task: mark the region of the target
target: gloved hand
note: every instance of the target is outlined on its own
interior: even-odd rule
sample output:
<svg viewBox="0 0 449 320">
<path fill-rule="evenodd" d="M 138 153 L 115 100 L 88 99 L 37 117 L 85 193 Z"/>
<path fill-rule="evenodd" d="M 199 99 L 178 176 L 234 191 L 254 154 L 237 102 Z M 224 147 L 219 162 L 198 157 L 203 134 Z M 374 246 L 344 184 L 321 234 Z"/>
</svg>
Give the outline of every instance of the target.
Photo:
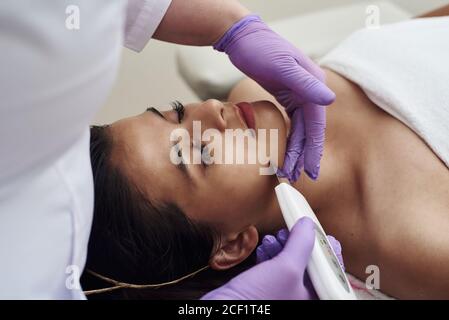
<svg viewBox="0 0 449 320">
<path fill-rule="evenodd" d="M 289 234 L 288 229 L 282 229 L 275 236 L 271 235 L 266 235 L 262 241 L 261 245 L 256 249 L 257 257 L 257 262 L 260 263 L 271 259 L 279 254 L 282 250 L 288 238 Z M 328 235 L 327 238 L 335 253 L 343 270 L 345 269 L 342 253 L 342 248 L 340 242 L 332 236 Z"/>
<path fill-rule="evenodd" d="M 301 218 L 293 228 L 287 240 L 283 249 L 274 257 L 261 263 L 237 276 L 223 286 L 205 295 L 202 299 L 214 300 L 219 299 L 242 300 L 306 300 L 315 298 L 314 293 L 308 288 L 309 284 L 305 283 L 306 268 L 314 245 L 315 237 L 314 224 L 312 220 L 308 218 Z"/>
<path fill-rule="evenodd" d="M 271 259 L 279 254 L 282 250 L 287 241 L 289 234 L 288 229 L 282 229 L 277 233 L 276 237 L 272 235 L 266 235 L 262 241 L 262 244 L 258 247 L 256 251 L 257 255 L 257 262 L 261 263 Z M 344 271 L 345 270 L 342 253 L 342 248 L 340 242 L 331 236 L 327 236 L 329 242 L 335 252 L 340 264 Z M 304 278 L 304 284 L 305 288 L 309 291 L 310 297 L 314 298 L 318 298 L 310 278 L 306 271 Z"/>
<path fill-rule="evenodd" d="M 249 15 L 234 24 L 214 46 L 216 50 L 227 53 L 232 63 L 245 74 L 256 81 L 266 90 L 276 98 L 279 103 L 285 107 L 287 112 L 292 119 L 292 130 L 288 143 L 284 165 L 278 174 L 294 182 L 299 178 L 302 167 L 313 181 L 318 178 L 320 166 L 319 165 L 324 145 L 324 134 L 326 123 L 325 106 L 330 104 L 335 100 L 335 95 L 324 83 L 325 78 L 324 73 L 315 63 L 293 45 L 273 31 L 257 15 Z"/>
</svg>

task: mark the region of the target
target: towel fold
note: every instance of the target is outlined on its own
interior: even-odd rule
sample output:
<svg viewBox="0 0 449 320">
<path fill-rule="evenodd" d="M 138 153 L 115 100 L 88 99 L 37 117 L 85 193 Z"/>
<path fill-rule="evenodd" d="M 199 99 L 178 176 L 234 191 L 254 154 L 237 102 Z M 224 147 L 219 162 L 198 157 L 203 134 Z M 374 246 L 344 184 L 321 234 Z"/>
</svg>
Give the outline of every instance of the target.
<svg viewBox="0 0 449 320">
<path fill-rule="evenodd" d="M 405 124 L 421 137 L 449 168 L 449 17 L 436 18 L 418 19 L 383 26 L 377 29 L 364 29 L 356 32 L 320 60 L 320 64 L 342 75 L 360 86 L 370 99 L 378 106 Z"/>
</svg>

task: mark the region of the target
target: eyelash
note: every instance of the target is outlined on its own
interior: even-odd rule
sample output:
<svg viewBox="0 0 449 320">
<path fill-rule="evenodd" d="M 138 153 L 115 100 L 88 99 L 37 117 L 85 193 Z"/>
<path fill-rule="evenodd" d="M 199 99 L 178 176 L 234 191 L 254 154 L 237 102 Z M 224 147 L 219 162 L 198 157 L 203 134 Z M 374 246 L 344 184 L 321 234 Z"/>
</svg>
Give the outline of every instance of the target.
<svg viewBox="0 0 449 320">
<path fill-rule="evenodd" d="M 170 103 L 170 104 L 173 110 L 177 112 L 178 118 L 178 122 L 181 123 L 182 119 L 183 121 L 185 110 L 185 108 L 183 104 L 177 100 L 174 101 Z"/>
<path fill-rule="evenodd" d="M 176 100 L 170 103 L 170 104 L 173 110 L 177 112 L 178 117 L 178 121 L 180 124 L 182 120 L 183 120 L 185 112 L 185 107 L 180 101 Z M 207 147 L 203 144 L 202 143 L 200 150 L 201 154 L 203 154 L 204 150 Z M 210 165 L 208 164 L 207 164 L 202 161 L 202 163 L 204 167 L 208 167 Z M 181 150 L 179 150 L 178 153 L 179 156 L 181 156 Z"/>
</svg>

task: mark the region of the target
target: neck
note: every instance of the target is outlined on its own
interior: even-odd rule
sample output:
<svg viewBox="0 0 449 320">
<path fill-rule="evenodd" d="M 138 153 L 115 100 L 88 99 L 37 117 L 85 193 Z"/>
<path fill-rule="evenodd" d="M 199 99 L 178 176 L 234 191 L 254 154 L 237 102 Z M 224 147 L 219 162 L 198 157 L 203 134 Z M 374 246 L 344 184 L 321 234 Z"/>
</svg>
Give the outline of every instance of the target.
<svg viewBox="0 0 449 320">
<path fill-rule="evenodd" d="M 291 185 L 298 190 L 306 199 L 314 212 L 318 215 L 319 212 L 326 194 L 333 191 L 324 191 L 330 187 L 326 183 L 327 179 L 320 177 L 319 181 L 313 181 L 306 177 L 302 174 L 300 179 L 295 183 Z M 273 187 L 272 198 L 266 215 L 256 227 L 261 235 L 270 234 L 274 234 L 281 229 L 286 227 L 274 189 L 278 183 L 277 179 L 273 175 Z"/>
<path fill-rule="evenodd" d="M 321 164 L 321 169 L 319 177 L 315 182 L 302 172 L 299 180 L 292 184 L 306 199 L 312 209 L 319 219 L 324 219 L 325 222 L 332 223 L 336 217 L 336 213 L 351 207 L 360 198 L 359 194 L 360 192 L 357 181 L 357 176 L 354 172 L 354 168 L 351 162 L 345 162 L 340 159 L 348 159 L 348 155 L 345 155 L 343 150 L 339 150 L 330 143 L 328 143 Z M 276 216 L 283 222 L 282 215 L 276 199 Z"/>
<path fill-rule="evenodd" d="M 321 175 L 317 181 L 312 180 L 303 173 L 302 172 L 300 179 L 291 185 L 295 188 L 305 197 L 314 212 L 317 213 L 322 208 L 323 202 L 324 197 L 325 199 L 326 194 L 331 193 L 331 186 L 327 183 L 327 179 Z"/>
</svg>

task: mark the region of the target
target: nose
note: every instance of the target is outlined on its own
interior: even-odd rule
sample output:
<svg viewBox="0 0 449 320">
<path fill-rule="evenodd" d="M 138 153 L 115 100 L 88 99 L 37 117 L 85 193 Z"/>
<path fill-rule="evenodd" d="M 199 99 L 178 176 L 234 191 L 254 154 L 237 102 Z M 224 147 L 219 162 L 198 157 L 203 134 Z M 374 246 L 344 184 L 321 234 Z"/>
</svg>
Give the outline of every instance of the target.
<svg viewBox="0 0 449 320">
<path fill-rule="evenodd" d="M 226 121 L 224 117 L 224 110 L 225 106 L 221 101 L 214 99 L 209 99 L 201 104 L 198 109 L 199 117 L 203 124 L 207 128 L 215 128 L 221 131 L 223 131 L 226 129 L 227 125 Z"/>
</svg>

